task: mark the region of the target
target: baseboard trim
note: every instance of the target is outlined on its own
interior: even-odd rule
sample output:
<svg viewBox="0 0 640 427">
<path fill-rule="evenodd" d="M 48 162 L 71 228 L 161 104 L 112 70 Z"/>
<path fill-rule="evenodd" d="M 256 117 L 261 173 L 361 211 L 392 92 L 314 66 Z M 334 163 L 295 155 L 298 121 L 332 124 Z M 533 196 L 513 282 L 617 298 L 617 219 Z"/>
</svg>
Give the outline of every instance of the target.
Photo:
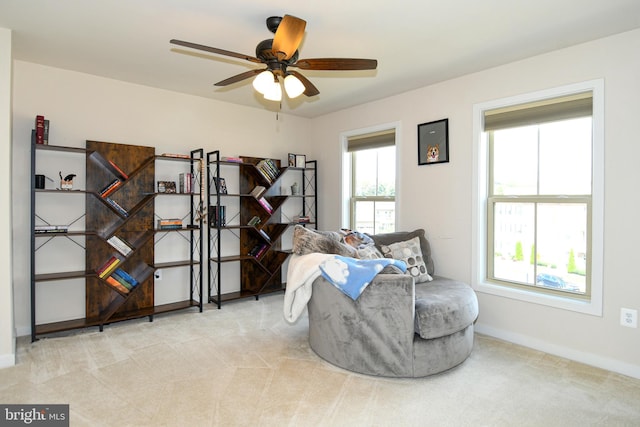
<svg viewBox="0 0 640 427">
<path fill-rule="evenodd" d="M 631 364 L 593 354 L 580 351 L 533 338 L 523 335 L 491 327 L 477 323 L 474 328 L 477 333 L 485 335 L 554 355 L 624 375 L 638 379 L 640 379 L 640 365 Z"/>
</svg>

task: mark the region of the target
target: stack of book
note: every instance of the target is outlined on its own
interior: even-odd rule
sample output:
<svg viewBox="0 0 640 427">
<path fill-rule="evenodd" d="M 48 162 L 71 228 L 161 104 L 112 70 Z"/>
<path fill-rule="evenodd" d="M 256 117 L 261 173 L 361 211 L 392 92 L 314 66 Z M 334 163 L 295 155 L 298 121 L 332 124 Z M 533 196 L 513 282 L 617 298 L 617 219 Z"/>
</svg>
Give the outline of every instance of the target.
<svg viewBox="0 0 640 427">
<path fill-rule="evenodd" d="M 265 253 L 269 245 L 265 243 L 260 243 L 256 245 L 249 251 L 248 255 L 258 259 Z"/>
<path fill-rule="evenodd" d="M 253 188 L 253 189 L 250 193 L 250 195 L 257 199 L 258 199 L 266 192 L 266 188 L 263 186 L 257 185 L 257 186 Z"/>
<path fill-rule="evenodd" d="M 243 159 L 239 157 L 222 156 L 220 160 L 226 162 L 239 163 L 243 163 Z"/>
<path fill-rule="evenodd" d="M 265 231 L 261 229 L 257 229 L 258 233 L 268 242 L 271 242 L 271 238 L 270 237 Z"/>
<path fill-rule="evenodd" d="M 115 235 L 112 235 L 107 241 L 110 245 L 120 252 L 122 255 L 127 256 L 132 252 L 132 249 L 130 245 L 123 239 L 122 239 Z"/>
<path fill-rule="evenodd" d="M 300 216 L 296 218 L 296 222 L 299 223 L 309 223 L 310 221 L 310 217 L 308 216 Z"/>
<path fill-rule="evenodd" d="M 162 156 L 165 157 L 180 158 L 189 159 L 190 157 L 189 155 L 185 154 L 167 153 L 163 153 Z"/>
<path fill-rule="evenodd" d="M 180 173 L 179 176 L 179 189 L 180 193 L 185 193 L 189 194 L 193 192 L 193 177 L 191 173 Z"/>
<path fill-rule="evenodd" d="M 49 128 L 49 120 L 46 120 L 43 115 L 37 115 L 35 121 L 35 128 L 34 132 L 35 136 L 35 143 L 38 144 L 44 144 L 44 145 L 48 144 Z"/>
<path fill-rule="evenodd" d="M 260 198 L 256 200 L 260 203 L 260 204 L 269 214 L 273 213 L 273 208 L 271 204 L 263 197 Z"/>
<path fill-rule="evenodd" d="M 264 159 L 259 162 L 256 166 L 258 170 L 264 177 L 269 183 L 273 183 L 278 177 L 280 172 L 278 167 L 276 163 L 271 159 Z"/>
<path fill-rule="evenodd" d="M 111 194 L 119 187 L 122 185 L 122 181 L 118 180 L 120 179 L 115 179 L 100 192 L 101 197 L 106 197 Z"/>
<path fill-rule="evenodd" d="M 121 269 L 117 268 L 114 272 L 105 279 L 109 284 L 121 292 L 127 294 L 140 283 L 137 280 Z"/>
<path fill-rule="evenodd" d="M 125 217 L 129 217 L 129 213 L 123 208 L 114 200 L 108 197 L 104 197 L 104 200 L 116 211 L 120 214 Z"/>
<path fill-rule="evenodd" d="M 109 259 L 105 264 L 96 271 L 97 273 L 100 278 L 104 278 L 110 275 L 115 269 L 121 261 L 120 259 L 115 256 L 113 256 L 109 258 Z"/>
<path fill-rule="evenodd" d="M 177 218 L 173 218 L 175 219 L 159 219 L 157 223 L 158 229 L 162 230 L 173 229 L 180 229 L 183 227 L 182 220 Z"/>
<path fill-rule="evenodd" d="M 68 232 L 68 226 L 66 225 L 37 225 L 36 224 L 34 232 L 39 234 L 44 233 L 64 233 Z"/>
</svg>

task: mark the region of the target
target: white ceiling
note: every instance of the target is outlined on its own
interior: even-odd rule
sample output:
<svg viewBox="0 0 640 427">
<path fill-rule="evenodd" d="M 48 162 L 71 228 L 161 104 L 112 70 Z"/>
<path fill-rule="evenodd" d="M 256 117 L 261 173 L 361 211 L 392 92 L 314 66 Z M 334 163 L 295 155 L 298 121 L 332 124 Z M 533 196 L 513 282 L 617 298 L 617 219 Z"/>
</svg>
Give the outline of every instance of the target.
<svg viewBox="0 0 640 427">
<path fill-rule="evenodd" d="M 281 111 L 305 117 L 313 117 L 542 53 L 640 27 L 640 0 L 406 0 L 327 0 L 321 1 L 237 0 L 0 0 L 0 26 L 13 30 L 13 54 L 16 59 L 269 110 L 278 110 L 279 104 L 263 100 L 251 87 L 251 79 L 223 88 L 214 87 L 213 83 L 259 66 L 246 61 L 190 50 L 169 44 L 170 39 L 175 38 L 255 56 L 255 46 L 262 40 L 274 37 L 265 27 L 267 16 L 291 14 L 307 21 L 305 37 L 299 49 L 301 58 L 336 57 L 372 58 L 378 60 L 377 71 L 300 71 L 314 83 L 321 93 L 317 96 L 283 101 Z"/>
</svg>

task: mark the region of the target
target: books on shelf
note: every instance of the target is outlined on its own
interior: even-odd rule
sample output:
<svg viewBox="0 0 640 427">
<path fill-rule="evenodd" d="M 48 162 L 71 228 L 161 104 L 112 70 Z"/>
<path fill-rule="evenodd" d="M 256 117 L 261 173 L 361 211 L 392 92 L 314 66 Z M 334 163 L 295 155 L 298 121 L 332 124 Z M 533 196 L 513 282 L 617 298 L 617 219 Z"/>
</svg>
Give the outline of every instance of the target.
<svg viewBox="0 0 640 427">
<path fill-rule="evenodd" d="M 115 179 L 100 192 L 101 197 L 106 197 L 110 194 L 114 192 L 116 189 L 122 185 L 122 181 L 118 180 L 120 179 Z"/>
<path fill-rule="evenodd" d="M 271 159 L 263 159 L 256 164 L 256 167 L 258 170 L 269 183 L 273 183 L 278 177 L 280 172 L 278 167 L 276 163 Z"/>
<path fill-rule="evenodd" d="M 180 173 L 179 176 L 179 189 L 180 193 L 193 193 L 193 177 L 191 173 Z"/>
<path fill-rule="evenodd" d="M 166 157 L 179 158 L 190 159 L 190 156 L 186 154 L 167 153 L 164 153 L 160 156 Z"/>
<path fill-rule="evenodd" d="M 271 238 L 270 237 L 265 231 L 261 229 L 257 229 L 258 233 L 268 242 L 271 242 Z"/>
<path fill-rule="evenodd" d="M 38 144 L 44 144 L 44 135 L 45 123 L 45 119 L 43 115 L 37 115 L 35 119 L 35 134 L 36 138 L 35 143 Z"/>
<path fill-rule="evenodd" d="M 34 232 L 39 234 L 44 233 L 64 233 L 68 232 L 68 226 L 66 225 L 37 225 L 36 224 Z"/>
<path fill-rule="evenodd" d="M 122 255 L 127 256 L 132 252 L 132 249 L 130 245 L 124 240 L 115 235 L 112 235 L 107 241 L 113 248 L 119 251 Z"/>
<path fill-rule="evenodd" d="M 258 216 L 254 216 L 249 220 L 248 225 L 250 226 L 254 226 L 254 227 L 258 225 L 261 221 L 261 220 Z"/>
<path fill-rule="evenodd" d="M 271 204 L 263 197 L 260 198 L 256 200 L 260 203 L 260 204 L 269 214 L 273 213 L 273 208 Z"/>
<path fill-rule="evenodd" d="M 308 216 L 299 216 L 296 218 L 296 222 L 299 223 L 310 223 L 310 217 Z"/>
<path fill-rule="evenodd" d="M 256 245 L 249 251 L 248 255 L 253 257 L 257 259 L 260 258 L 261 255 L 265 253 L 269 246 L 268 244 L 264 243 L 260 243 Z"/>
<path fill-rule="evenodd" d="M 239 163 L 243 163 L 243 159 L 239 157 L 227 156 L 223 156 L 219 159 L 222 161 L 226 162 Z"/>
<path fill-rule="evenodd" d="M 117 266 L 121 261 L 120 259 L 114 256 L 111 256 L 108 261 L 101 266 L 96 272 L 97 272 L 99 277 L 103 278 L 109 275 Z"/>
<path fill-rule="evenodd" d="M 157 221 L 157 225 L 158 229 L 162 230 L 177 229 L 181 229 L 183 228 L 183 224 L 181 219 L 177 218 L 172 218 L 174 219 L 160 219 Z"/>
<path fill-rule="evenodd" d="M 115 210 L 120 214 L 125 217 L 129 217 L 129 213 L 121 206 L 114 200 L 108 197 L 104 197 L 104 200 Z"/>
<path fill-rule="evenodd" d="M 126 294 L 139 285 L 138 281 L 123 270 L 117 267 L 112 273 L 104 279 L 112 286 L 121 292 Z"/>
<path fill-rule="evenodd" d="M 250 193 L 250 195 L 257 199 L 258 199 L 266 192 L 266 188 L 263 186 L 257 185 L 257 186 L 253 188 L 253 189 Z"/>
<path fill-rule="evenodd" d="M 223 205 L 219 206 L 209 206 L 208 220 L 210 227 L 225 226 L 226 224 L 226 207 Z"/>
</svg>

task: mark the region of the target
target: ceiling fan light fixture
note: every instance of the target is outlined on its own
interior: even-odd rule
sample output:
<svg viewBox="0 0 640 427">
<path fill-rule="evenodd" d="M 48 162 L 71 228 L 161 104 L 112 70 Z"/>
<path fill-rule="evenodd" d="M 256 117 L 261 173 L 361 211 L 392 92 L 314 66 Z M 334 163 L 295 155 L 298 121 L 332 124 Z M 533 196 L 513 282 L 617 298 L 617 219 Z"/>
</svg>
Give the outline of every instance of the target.
<svg viewBox="0 0 640 427">
<path fill-rule="evenodd" d="M 284 85 L 286 93 L 289 98 L 295 98 L 302 94 L 305 90 L 305 87 L 301 81 L 295 76 L 289 73 L 284 79 Z"/>
<path fill-rule="evenodd" d="M 265 99 L 272 101 L 281 101 L 282 97 L 282 90 L 280 85 L 278 81 L 276 80 L 272 80 L 271 84 L 267 89 L 264 94 L 263 93 Z"/>
<path fill-rule="evenodd" d="M 264 95 L 269 91 L 274 84 L 274 80 L 275 76 L 273 74 L 270 70 L 265 70 L 256 76 L 253 82 L 253 86 L 255 90 Z"/>
</svg>

